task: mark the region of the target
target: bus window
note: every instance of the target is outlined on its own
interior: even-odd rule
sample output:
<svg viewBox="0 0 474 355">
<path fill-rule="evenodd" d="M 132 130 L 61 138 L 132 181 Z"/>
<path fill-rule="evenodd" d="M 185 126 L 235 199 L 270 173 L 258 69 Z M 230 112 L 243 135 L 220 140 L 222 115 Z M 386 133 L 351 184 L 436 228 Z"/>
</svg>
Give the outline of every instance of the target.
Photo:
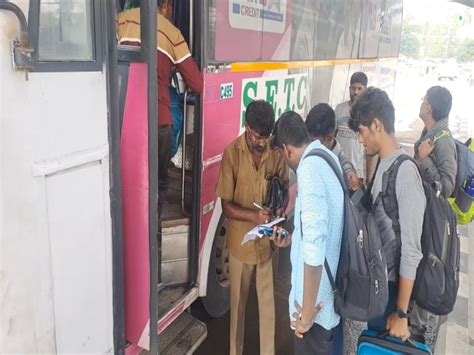
<svg viewBox="0 0 474 355">
<path fill-rule="evenodd" d="M 240 0 L 225 0 L 221 1 L 209 0 L 209 8 L 206 32 L 207 54 L 207 62 L 256 61 L 282 61 L 295 60 L 308 61 L 315 60 L 356 58 L 359 53 L 361 9 L 360 1 L 355 0 L 345 1 L 328 1 L 316 2 L 296 0 L 264 1 L 251 2 Z M 242 52 L 241 48 L 247 49 Z"/>
<path fill-rule="evenodd" d="M 382 8 L 380 29 L 380 33 L 378 53 L 378 57 L 384 58 L 385 57 L 391 57 L 398 56 L 401 33 L 402 13 L 402 3 L 398 0 L 387 0 L 382 2 Z"/>
<path fill-rule="evenodd" d="M 38 56 L 39 61 L 60 61 L 69 60 L 90 61 L 94 59 L 92 28 L 92 0 L 49 0 L 40 2 L 40 8 L 39 39 Z"/>
<path fill-rule="evenodd" d="M 359 56 L 362 58 L 373 58 L 377 57 L 378 53 L 382 13 L 381 8 L 381 0 L 368 0 L 363 2 L 362 19 L 361 24 L 362 36 Z"/>
<path fill-rule="evenodd" d="M 29 19 L 28 17 L 30 42 L 34 51 L 32 55 L 33 71 L 40 72 L 94 71 L 101 71 L 103 66 L 103 54 L 102 50 L 103 39 L 100 34 L 101 28 L 100 16 L 102 7 L 100 0 L 30 0 Z"/>
<path fill-rule="evenodd" d="M 357 57 L 357 50 L 359 45 L 360 33 L 359 25 L 360 17 L 360 1 L 327 1 L 321 2 L 319 6 L 312 2 L 293 1 L 291 6 L 288 7 L 288 17 L 291 18 L 291 34 L 289 47 L 290 51 L 288 58 L 281 58 L 285 60 L 311 60 L 344 59 L 353 58 Z M 264 45 L 267 43 L 264 36 Z"/>
</svg>

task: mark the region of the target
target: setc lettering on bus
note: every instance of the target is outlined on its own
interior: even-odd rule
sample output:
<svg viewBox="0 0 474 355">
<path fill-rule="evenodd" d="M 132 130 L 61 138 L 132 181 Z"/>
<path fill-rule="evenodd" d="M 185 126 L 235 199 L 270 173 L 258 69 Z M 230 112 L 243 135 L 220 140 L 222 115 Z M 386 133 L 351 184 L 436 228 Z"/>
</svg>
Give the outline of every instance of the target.
<svg viewBox="0 0 474 355">
<path fill-rule="evenodd" d="M 306 74 L 298 74 L 279 77 L 269 77 L 246 79 L 242 82 L 241 122 L 241 131 L 244 127 L 245 123 L 245 111 L 247 106 L 254 100 L 262 99 L 270 103 L 273 107 L 277 118 L 283 113 L 287 111 L 294 111 L 302 115 L 306 113 L 307 99 L 307 90 L 308 80 Z"/>
</svg>

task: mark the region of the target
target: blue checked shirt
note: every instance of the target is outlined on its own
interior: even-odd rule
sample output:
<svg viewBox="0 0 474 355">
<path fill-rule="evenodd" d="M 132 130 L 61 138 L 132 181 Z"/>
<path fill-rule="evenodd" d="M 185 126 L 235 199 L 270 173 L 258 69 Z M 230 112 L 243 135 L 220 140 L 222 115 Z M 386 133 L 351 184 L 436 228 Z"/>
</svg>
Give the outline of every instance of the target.
<svg viewBox="0 0 474 355">
<path fill-rule="evenodd" d="M 336 275 L 339 259 L 343 227 L 343 214 L 344 200 L 342 188 L 337 177 L 329 165 L 321 158 L 312 156 L 304 159 L 307 154 L 315 148 L 323 149 L 331 155 L 340 167 L 338 157 L 324 147 L 317 139 L 307 147 L 297 169 L 297 181 L 298 195 L 296 199 L 294 222 L 295 226 L 291 248 L 291 262 L 292 266 L 291 281 L 291 289 L 289 299 L 289 305 L 290 319 L 293 319 L 292 315 L 296 310 L 294 304 L 295 299 L 302 307 L 304 288 L 304 263 L 313 266 L 322 266 L 326 257 L 327 258 L 332 274 Z M 328 331 L 339 324 L 340 318 L 335 312 L 333 293 L 325 270 L 323 265 L 323 274 L 316 303 L 323 303 L 324 307 L 314 321 Z M 302 217 L 303 237 L 300 226 L 300 218 Z"/>
</svg>

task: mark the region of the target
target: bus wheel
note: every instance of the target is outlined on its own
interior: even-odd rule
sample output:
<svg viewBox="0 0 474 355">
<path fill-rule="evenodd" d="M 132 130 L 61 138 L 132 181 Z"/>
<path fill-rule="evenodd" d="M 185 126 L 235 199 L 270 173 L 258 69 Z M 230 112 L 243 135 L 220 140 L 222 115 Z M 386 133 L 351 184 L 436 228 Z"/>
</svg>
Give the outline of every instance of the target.
<svg viewBox="0 0 474 355">
<path fill-rule="evenodd" d="M 214 318 L 220 318 L 230 309 L 230 297 L 229 264 L 229 255 L 227 245 L 228 219 L 223 216 L 221 216 L 213 243 L 209 265 L 207 288 L 207 296 L 202 299 L 202 303 L 207 313 Z"/>
</svg>

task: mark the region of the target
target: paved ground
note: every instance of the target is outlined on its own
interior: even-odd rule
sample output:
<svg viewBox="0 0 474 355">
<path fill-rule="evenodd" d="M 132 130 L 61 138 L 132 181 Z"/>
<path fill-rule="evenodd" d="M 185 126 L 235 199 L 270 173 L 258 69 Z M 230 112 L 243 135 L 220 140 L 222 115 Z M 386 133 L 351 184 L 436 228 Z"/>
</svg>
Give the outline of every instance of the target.
<svg viewBox="0 0 474 355">
<path fill-rule="evenodd" d="M 436 354 L 449 354 L 455 355 L 474 354 L 474 270 L 474 258 L 469 258 L 469 250 L 474 251 L 474 240 L 472 237 L 474 227 L 471 223 L 470 227 L 460 225 L 461 245 L 460 287 L 459 285 L 458 297 L 453 311 L 448 317 L 447 321 L 442 325 L 439 333 L 439 337 L 436 349 Z M 467 238 L 471 233 L 471 239 Z"/>
</svg>

